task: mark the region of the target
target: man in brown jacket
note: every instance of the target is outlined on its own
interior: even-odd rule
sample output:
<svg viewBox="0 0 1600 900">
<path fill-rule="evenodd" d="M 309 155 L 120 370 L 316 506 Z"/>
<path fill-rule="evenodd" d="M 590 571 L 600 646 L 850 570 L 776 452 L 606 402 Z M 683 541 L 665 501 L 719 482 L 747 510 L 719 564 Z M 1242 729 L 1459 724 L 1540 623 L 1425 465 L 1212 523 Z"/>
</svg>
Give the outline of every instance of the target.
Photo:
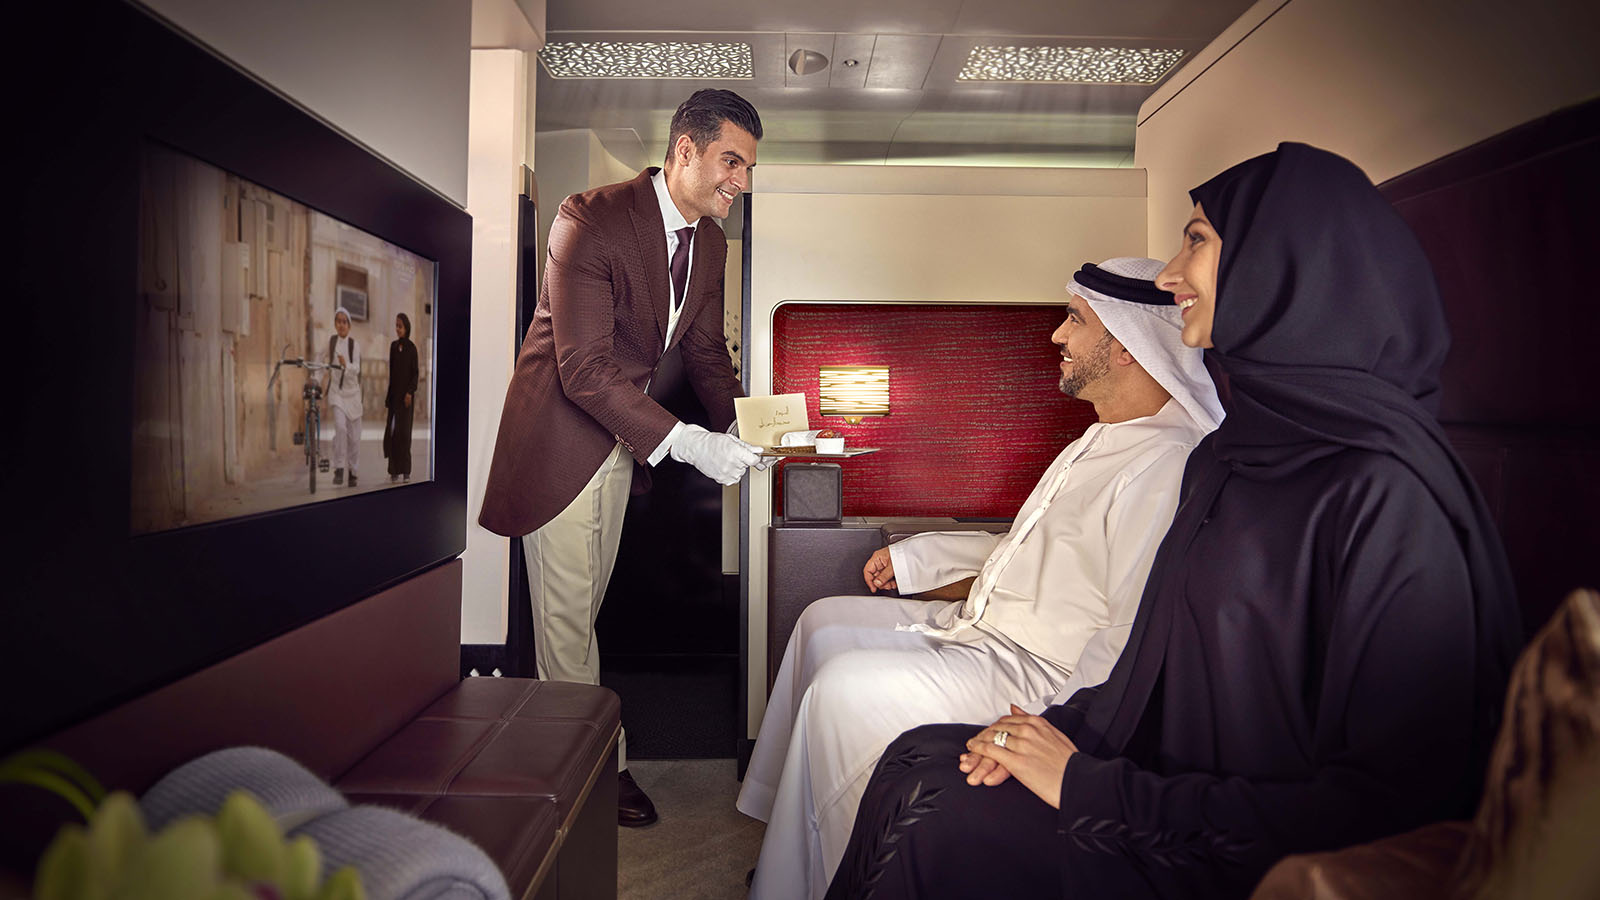
<svg viewBox="0 0 1600 900">
<path fill-rule="evenodd" d="M 673 118 L 664 168 L 649 168 L 635 179 L 570 196 L 561 205 L 549 235 L 549 249 L 541 292 L 509 385 L 479 521 L 490 532 L 521 538 L 528 571 L 538 678 L 598 684 L 599 660 L 593 625 L 615 561 L 635 458 L 653 467 L 669 455 L 722 484 L 735 484 L 761 458 L 756 448 L 723 431 L 734 421 L 733 398 L 743 393 L 724 343 L 722 324 L 726 241 L 718 223 L 747 185 L 763 126 L 749 102 L 727 90 L 701 90 L 680 105 Z M 682 422 L 647 396 L 646 389 L 665 350 L 680 344 L 686 373 L 717 432 Z M 654 807 L 626 770 L 625 742 L 619 742 L 619 824 L 644 825 L 657 820 Z"/>
</svg>

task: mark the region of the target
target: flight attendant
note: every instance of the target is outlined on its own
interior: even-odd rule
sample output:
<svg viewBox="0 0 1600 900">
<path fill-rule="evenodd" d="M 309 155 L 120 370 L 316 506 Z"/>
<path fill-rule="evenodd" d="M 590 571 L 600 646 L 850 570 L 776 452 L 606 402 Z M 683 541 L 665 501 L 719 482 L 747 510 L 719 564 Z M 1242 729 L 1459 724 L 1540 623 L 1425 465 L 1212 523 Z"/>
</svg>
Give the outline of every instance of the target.
<svg viewBox="0 0 1600 900">
<path fill-rule="evenodd" d="M 670 456 L 723 485 L 736 483 L 761 458 L 756 448 L 723 432 L 734 420 L 733 399 L 743 394 L 722 335 L 726 241 L 718 222 L 747 186 L 762 128 L 756 109 L 730 90 L 701 90 L 680 105 L 673 117 L 665 165 L 647 169 L 634 179 L 570 196 L 561 204 L 549 235 L 549 252 L 538 302 L 509 385 L 479 521 L 489 531 L 522 539 L 533 615 L 538 678 L 598 683 L 599 657 L 593 626 L 614 564 L 635 461 L 654 467 Z M 717 431 L 683 423 L 645 393 L 656 366 L 670 347 L 681 346 L 687 376 Z M 656 821 L 655 808 L 627 771 L 625 742 L 619 742 L 619 824 L 636 827 Z"/>
</svg>

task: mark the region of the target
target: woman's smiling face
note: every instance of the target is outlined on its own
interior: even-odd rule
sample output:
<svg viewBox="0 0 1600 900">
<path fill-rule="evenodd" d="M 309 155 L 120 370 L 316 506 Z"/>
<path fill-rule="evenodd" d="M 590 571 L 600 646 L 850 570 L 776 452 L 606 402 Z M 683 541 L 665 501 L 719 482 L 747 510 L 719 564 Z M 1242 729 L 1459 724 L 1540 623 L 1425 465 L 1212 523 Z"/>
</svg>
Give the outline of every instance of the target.
<svg viewBox="0 0 1600 900">
<path fill-rule="evenodd" d="M 1221 237 L 1206 217 L 1201 205 L 1197 204 L 1188 223 L 1184 227 L 1179 252 L 1155 279 L 1157 286 L 1172 293 L 1184 320 L 1182 339 L 1186 346 L 1204 348 L 1213 347 L 1212 334 L 1216 305 L 1216 289 L 1220 258 Z"/>
</svg>

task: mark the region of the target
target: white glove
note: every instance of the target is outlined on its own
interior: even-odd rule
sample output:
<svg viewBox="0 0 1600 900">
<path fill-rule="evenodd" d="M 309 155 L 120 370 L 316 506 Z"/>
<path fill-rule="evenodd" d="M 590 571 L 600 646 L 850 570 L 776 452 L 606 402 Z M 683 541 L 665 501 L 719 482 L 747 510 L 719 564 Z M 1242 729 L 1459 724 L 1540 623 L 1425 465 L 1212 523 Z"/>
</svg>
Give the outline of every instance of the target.
<svg viewBox="0 0 1600 900">
<path fill-rule="evenodd" d="M 761 461 L 758 448 L 728 434 L 710 433 L 701 426 L 686 424 L 670 446 L 669 452 L 673 459 L 692 465 L 707 477 L 721 484 L 730 485 L 739 482 L 747 468 Z"/>
<path fill-rule="evenodd" d="M 757 471 L 764 471 L 770 466 L 774 459 L 765 455 L 761 455 L 756 463 L 750 467 Z M 740 434 L 737 419 L 729 425 L 726 433 L 736 438 L 740 438 Z M 759 454 L 759 447 L 757 451 Z"/>
</svg>

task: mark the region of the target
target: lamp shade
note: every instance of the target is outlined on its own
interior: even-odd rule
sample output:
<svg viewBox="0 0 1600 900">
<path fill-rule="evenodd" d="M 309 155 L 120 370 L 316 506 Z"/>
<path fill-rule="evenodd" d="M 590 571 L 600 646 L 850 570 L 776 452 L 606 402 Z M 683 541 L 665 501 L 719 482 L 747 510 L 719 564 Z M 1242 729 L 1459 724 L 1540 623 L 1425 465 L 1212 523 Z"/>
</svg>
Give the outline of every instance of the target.
<svg viewBox="0 0 1600 900">
<path fill-rule="evenodd" d="M 819 393 L 819 412 L 825 416 L 841 416 L 857 420 L 864 415 L 889 415 L 889 370 L 887 366 L 821 366 L 820 370 Z"/>
</svg>

